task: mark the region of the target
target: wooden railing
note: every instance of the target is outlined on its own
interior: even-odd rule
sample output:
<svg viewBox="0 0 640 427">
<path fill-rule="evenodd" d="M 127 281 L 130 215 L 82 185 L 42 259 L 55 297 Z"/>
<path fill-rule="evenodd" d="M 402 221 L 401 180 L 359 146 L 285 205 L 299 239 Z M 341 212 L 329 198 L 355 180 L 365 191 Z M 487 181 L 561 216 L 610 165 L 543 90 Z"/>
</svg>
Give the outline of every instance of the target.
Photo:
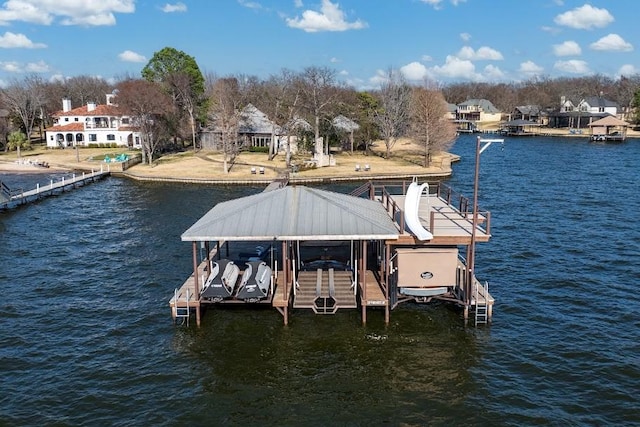
<svg viewBox="0 0 640 427">
<path fill-rule="evenodd" d="M 399 226 L 400 230 L 404 230 L 404 216 L 402 213 L 402 208 L 393 200 L 393 194 L 406 194 L 407 189 L 412 181 L 405 180 L 401 181 L 382 181 L 368 182 L 353 190 L 350 194 L 358 197 L 368 193 L 368 197 L 373 200 L 379 200 L 385 207 L 387 211 L 392 218 Z M 450 213 L 462 217 L 472 225 L 473 219 L 473 211 L 470 199 L 455 191 L 450 187 L 440 182 L 429 182 L 429 194 L 438 197 L 446 202 L 451 208 Z M 491 216 L 489 211 L 484 211 L 478 210 L 479 223 L 486 233 L 490 234 L 490 224 Z M 430 229 L 434 230 L 437 219 L 436 215 L 443 219 L 451 219 L 446 217 L 446 211 L 440 212 L 431 212 L 430 221 Z"/>
</svg>

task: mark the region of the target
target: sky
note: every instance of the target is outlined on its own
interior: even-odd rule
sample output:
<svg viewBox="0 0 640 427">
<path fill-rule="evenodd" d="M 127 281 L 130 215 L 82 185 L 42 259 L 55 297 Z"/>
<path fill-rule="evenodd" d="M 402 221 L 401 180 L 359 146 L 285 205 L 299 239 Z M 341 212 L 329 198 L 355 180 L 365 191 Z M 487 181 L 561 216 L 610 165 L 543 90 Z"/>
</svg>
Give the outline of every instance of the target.
<svg viewBox="0 0 640 427">
<path fill-rule="evenodd" d="M 613 78 L 640 73 L 640 32 L 637 28 L 640 5 L 638 0 L 596 0 L 592 2 L 565 0 L 184 0 L 173 2 L 150 0 L 7 0 L 0 4 L 0 88 L 35 72 L 47 80 L 58 80 L 81 75 L 96 76 L 112 81 L 125 76 L 139 77 L 142 69 L 158 50 L 169 46 L 194 57 L 202 72 L 219 76 L 250 75 L 266 78 L 285 69 L 300 71 L 309 66 L 328 67 L 336 71 L 337 79 L 359 90 L 376 89 L 391 70 L 399 71 L 411 82 L 420 83 L 427 79 L 443 84 L 459 82 L 516 82 L 538 77 L 575 77 L 599 74 Z"/>
</svg>

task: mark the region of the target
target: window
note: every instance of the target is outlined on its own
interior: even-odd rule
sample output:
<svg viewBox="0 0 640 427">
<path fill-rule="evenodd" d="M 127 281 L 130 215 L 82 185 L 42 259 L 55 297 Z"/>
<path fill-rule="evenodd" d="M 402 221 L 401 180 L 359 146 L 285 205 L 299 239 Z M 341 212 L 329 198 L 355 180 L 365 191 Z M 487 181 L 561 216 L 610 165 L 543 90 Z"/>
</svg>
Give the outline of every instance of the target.
<svg viewBox="0 0 640 427">
<path fill-rule="evenodd" d="M 67 117 L 65 117 L 64 121 L 67 122 L 69 121 L 69 118 Z"/>
<path fill-rule="evenodd" d="M 107 136 L 107 140 L 110 141 L 115 141 L 115 135 L 113 134 L 108 134 Z"/>
<path fill-rule="evenodd" d="M 128 125 L 129 123 L 129 118 L 125 117 L 124 116 L 121 120 L 122 124 L 124 125 Z"/>
<path fill-rule="evenodd" d="M 73 121 L 78 122 L 79 120 L 79 118 L 77 117 L 73 119 L 75 120 Z"/>
<path fill-rule="evenodd" d="M 97 140 L 97 135 L 95 134 L 89 134 L 89 141 L 92 142 L 96 142 Z"/>
</svg>

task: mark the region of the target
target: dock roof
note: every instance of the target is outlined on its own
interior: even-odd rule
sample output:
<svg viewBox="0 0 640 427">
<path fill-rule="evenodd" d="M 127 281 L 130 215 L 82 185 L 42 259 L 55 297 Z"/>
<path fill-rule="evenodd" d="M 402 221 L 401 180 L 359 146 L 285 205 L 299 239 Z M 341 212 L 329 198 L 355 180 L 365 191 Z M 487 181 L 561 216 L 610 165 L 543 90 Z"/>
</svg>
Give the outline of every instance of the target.
<svg viewBox="0 0 640 427">
<path fill-rule="evenodd" d="M 219 203 L 182 234 L 181 239 L 185 241 L 217 241 L 221 240 L 240 241 L 289 240 L 374 240 L 397 239 L 399 235 L 398 229 L 380 202 L 339 193 L 302 186 L 288 186 L 283 188 Z"/>
</svg>

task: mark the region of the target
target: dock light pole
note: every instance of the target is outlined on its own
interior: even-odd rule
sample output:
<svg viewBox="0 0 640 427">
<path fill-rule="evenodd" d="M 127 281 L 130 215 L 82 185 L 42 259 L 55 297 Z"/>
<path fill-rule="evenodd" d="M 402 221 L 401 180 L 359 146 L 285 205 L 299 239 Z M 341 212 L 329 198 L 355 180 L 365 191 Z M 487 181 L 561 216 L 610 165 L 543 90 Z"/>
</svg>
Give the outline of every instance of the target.
<svg viewBox="0 0 640 427">
<path fill-rule="evenodd" d="M 494 142 L 504 143 L 504 139 L 484 139 L 479 136 L 478 135 L 476 143 L 475 164 L 473 205 L 472 222 L 471 241 L 467 266 L 468 270 L 468 276 L 465 288 L 465 298 L 464 319 L 467 320 L 469 315 L 469 310 L 471 303 L 471 292 L 473 284 L 475 264 L 475 256 L 476 236 L 478 224 L 478 196 L 479 180 L 480 158 L 481 153 Z"/>
</svg>

